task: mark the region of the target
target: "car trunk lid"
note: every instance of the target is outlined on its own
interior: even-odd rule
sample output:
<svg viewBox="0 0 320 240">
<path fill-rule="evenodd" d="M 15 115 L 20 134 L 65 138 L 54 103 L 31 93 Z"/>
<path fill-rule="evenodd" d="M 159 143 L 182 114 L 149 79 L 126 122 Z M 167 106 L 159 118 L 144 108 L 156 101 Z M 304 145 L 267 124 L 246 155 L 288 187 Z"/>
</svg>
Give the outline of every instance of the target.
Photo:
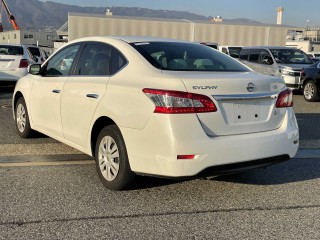
<svg viewBox="0 0 320 240">
<path fill-rule="evenodd" d="M 0 55 L 0 71 L 11 70 L 13 70 L 19 67 L 20 63 L 20 60 L 23 58 L 20 56 L 4 55 Z"/>
<path fill-rule="evenodd" d="M 198 118 L 206 133 L 211 136 L 221 136 L 268 131 L 276 129 L 280 127 L 284 118 L 286 112 L 286 108 L 276 108 L 275 106 L 279 93 L 285 88 L 285 84 L 281 79 L 250 72 L 219 73 L 191 72 L 186 73 L 180 72 L 174 72 L 173 75 L 180 78 L 183 82 L 188 92 L 205 95 L 211 98 L 218 108 L 218 112 L 201 113 L 197 113 Z"/>
</svg>

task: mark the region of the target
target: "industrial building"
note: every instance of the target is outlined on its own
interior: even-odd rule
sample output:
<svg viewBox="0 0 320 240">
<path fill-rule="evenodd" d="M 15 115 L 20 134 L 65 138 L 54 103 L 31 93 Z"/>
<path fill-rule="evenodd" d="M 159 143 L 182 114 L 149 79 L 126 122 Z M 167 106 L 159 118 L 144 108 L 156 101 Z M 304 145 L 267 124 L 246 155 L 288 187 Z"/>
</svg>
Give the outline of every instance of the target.
<svg viewBox="0 0 320 240">
<path fill-rule="evenodd" d="M 286 45 L 291 47 L 295 47 L 300 49 L 306 52 L 320 52 L 320 27 L 318 26 L 307 26 L 304 30 L 304 31 L 293 32 L 289 33 L 287 37 L 287 41 Z"/>
<path fill-rule="evenodd" d="M 102 35 L 134 35 L 171 38 L 197 42 L 216 42 L 221 45 L 241 45 L 245 46 L 260 45 L 271 45 L 286 46 L 287 31 L 300 31 L 303 29 L 279 24 L 257 24 L 253 23 L 243 24 L 225 22 L 207 21 L 194 21 L 174 19 L 162 19 L 154 18 L 132 17 L 116 16 L 109 14 L 105 15 L 69 13 L 68 20 L 68 35 L 69 41 L 75 39 L 82 37 Z"/>
<path fill-rule="evenodd" d="M 59 38 L 58 34 L 54 31 L 48 32 L 39 31 L 17 30 L 14 30 L 10 31 L 0 32 L 0 43 L 22 44 L 30 45 L 34 45 L 38 44 L 40 46 L 49 47 L 53 47 L 53 41 L 57 40 Z"/>
</svg>

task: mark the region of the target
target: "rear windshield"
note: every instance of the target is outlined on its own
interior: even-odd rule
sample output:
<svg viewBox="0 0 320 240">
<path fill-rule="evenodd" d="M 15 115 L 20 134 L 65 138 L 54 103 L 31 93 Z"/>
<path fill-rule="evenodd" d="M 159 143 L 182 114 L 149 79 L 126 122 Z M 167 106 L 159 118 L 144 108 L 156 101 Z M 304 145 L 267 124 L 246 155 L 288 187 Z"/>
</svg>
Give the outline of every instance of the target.
<svg viewBox="0 0 320 240">
<path fill-rule="evenodd" d="M 20 46 L 10 46 L 0 45 L 0 55 L 23 55 L 23 48 Z"/>
<path fill-rule="evenodd" d="M 205 71 L 214 72 L 218 71 L 233 72 L 246 72 L 251 71 L 237 61 L 222 53 L 200 44 L 191 43 L 169 42 L 142 42 L 138 43 L 132 43 L 131 45 L 147 60 L 155 67 L 162 70 L 183 71 Z"/>
<path fill-rule="evenodd" d="M 35 56 L 40 57 L 40 52 L 38 48 L 30 47 L 28 47 L 28 49 L 31 53 L 34 57 Z"/>
</svg>

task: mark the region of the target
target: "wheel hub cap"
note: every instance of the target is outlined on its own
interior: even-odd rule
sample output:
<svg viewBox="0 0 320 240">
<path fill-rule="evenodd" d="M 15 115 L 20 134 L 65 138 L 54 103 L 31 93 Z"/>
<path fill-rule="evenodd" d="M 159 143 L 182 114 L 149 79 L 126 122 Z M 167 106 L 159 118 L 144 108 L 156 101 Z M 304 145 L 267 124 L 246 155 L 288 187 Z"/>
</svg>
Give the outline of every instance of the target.
<svg viewBox="0 0 320 240">
<path fill-rule="evenodd" d="M 119 150 L 116 143 L 113 138 L 109 136 L 105 136 L 101 141 L 99 147 L 99 155 L 98 157 L 99 161 L 99 165 L 101 173 L 106 180 L 110 181 L 114 180 L 117 176 L 119 172 Z"/>
<path fill-rule="evenodd" d="M 313 97 L 314 93 L 314 89 L 312 84 L 308 83 L 305 87 L 304 90 L 304 94 L 306 98 L 307 99 L 311 99 Z"/>
<path fill-rule="evenodd" d="M 24 132 L 26 125 L 26 112 L 24 106 L 21 104 L 20 103 L 17 107 L 16 116 L 17 125 L 18 129 L 21 133 Z"/>
</svg>

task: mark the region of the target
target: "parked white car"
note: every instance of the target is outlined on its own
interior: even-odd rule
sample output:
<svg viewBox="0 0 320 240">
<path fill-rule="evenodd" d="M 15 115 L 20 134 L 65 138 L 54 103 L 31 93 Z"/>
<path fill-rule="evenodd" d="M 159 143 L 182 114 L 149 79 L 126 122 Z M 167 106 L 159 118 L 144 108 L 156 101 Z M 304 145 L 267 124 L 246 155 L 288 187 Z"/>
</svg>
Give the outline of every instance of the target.
<svg viewBox="0 0 320 240">
<path fill-rule="evenodd" d="M 27 68 L 30 64 L 36 63 L 36 60 L 26 47 L 26 46 L 22 45 L 10 44 L 0 44 L 0 82 L 3 81 L 16 82 L 20 78 L 24 76 L 28 73 Z"/>
<path fill-rule="evenodd" d="M 90 37 L 72 41 L 52 55 L 42 66 L 38 64 L 30 66 L 29 75 L 19 80 L 13 95 L 13 110 L 18 133 L 22 137 L 28 137 L 35 130 L 54 138 L 96 158 L 97 171 L 102 182 L 108 189 L 121 190 L 131 184 L 136 174 L 169 177 L 191 177 L 202 174 L 217 175 L 277 163 L 294 157 L 298 149 L 299 139 L 298 126 L 293 109 L 292 92 L 286 86 L 282 79 L 256 73 L 231 57 L 200 44 L 174 40 L 143 37 Z"/>
</svg>

